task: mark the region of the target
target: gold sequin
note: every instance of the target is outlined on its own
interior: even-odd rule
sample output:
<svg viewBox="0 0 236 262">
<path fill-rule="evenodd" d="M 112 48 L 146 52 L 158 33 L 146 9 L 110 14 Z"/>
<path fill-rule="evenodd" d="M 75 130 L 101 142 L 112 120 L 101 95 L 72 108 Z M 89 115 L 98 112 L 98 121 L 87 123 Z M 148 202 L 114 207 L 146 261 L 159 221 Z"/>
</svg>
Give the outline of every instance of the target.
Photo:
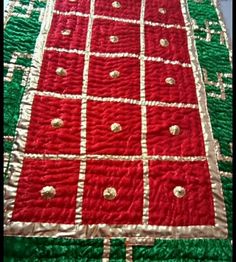
<svg viewBox="0 0 236 262">
<path fill-rule="evenodd" d="M 160 44 L 162 47 L 166 47 L 169 46 L 169 43 L 167 39 L 160 39 Z"/>
<path fill-rule="evenodd" d="M 120 2 L 116 1 L 112 2 L 112 7 L 116 8 L 120 8 L 121 6 Z"/>
<path fill-rule="evenodd" d="M 111 78 L 118 78 L 120 76 L 120 72 L 116 70 L 112 71 L 109 73 L 109 74 Z"/>
<path fill-rule="evenodd" d="M 110 42 L 115 43 L 117 43 L 119 40 L 118 36 L 111 36 L 109 37 L 110 41 Z"/>
<path fill-rule="evenodd" d="M 45 199 L 51 199 L 56 195 L 56 191 L 54 187 L 52 186 L 46 186 L 42 188 L 40 192 L 42 197 Z"/>
<path fill-rule="evenodd" d="M 111 131 L 116 133 L 121 131 L 122 129 L 121 125 L 118 123 L 113 123 L 111 126 Z"/>
<path fill-rule="evenodd" d="M 167 77 L 165 80 L 165 83 L 169 85 L 174 85 L 175 83 L 175 79 L 171 77 Z"/>
<path fill-rule="evenodd" d="M 164 8 L 160 8 L 158 9 L 159 13 L 164 14 L 166 14 L 166 9 Z"/>
<path fill-rule="evenodd" d="M 173 189 L 173 193 L 177 198 L 181 198 L 184 197 L 184 196 L 186 193 L 185 187 L 184 189 L 182 186 L 177 186 Z"/>
<path fill-rule="evenodd" d="M 71 30 L 69 29 L 63 29 L 61 32 L 61 34 L 65 36 L 69 36 L 71 34 Z"/>
<path fill-rule="evenodd" d="M 169 127 L 169 132 L 173 135 L 179 135 L 180 131 L 180 127 L 178 125 L 174 125 Z"/>
<path fill-rule="evenodd" d="M 65 69 L 61 67 L 58 67 L 56 70 L 56 74 L 60 76 L 66 76 L 67 74 L 67 73 Z"/>
<path fill-rule="evenodd" d="M 52 127 L 57 128 L 59 128 L 63 126 L 63 120 L 59 118 L 56 118 L 52 120 L 51 123 Z"/>
<path fill-rule="evenodd" d="M 103 195 L 106 200 L 112 200 L 116 197 L 117 193 L 116 194 L 116 189 L 112 187 L 110 187 L 106 188 L 103 192 Z"/>
</svg>

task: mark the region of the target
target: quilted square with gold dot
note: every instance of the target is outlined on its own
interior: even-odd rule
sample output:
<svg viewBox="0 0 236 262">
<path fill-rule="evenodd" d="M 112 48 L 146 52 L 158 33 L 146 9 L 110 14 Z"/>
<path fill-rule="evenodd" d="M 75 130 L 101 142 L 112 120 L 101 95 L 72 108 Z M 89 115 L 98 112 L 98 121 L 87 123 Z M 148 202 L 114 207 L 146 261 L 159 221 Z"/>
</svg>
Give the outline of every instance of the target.
<svg viewBox="0 0 236 262">
<path fill-rule="evenodd" d="M 5 82 L 6 98 L 4 138 L 5 162 L 4 210 L 5 214 L 4 227 L 5 237 L 10 241 L 17 237 L 32 239 L 45 239 L 96 241 L 102 239 L 103 251 L 85 261 L 132 260 L 151 261 L 139 250 L 140 246 L 154 247 L 158 241 L 178 241 L 207 240 L 212 248 L 216 240 L 225 241 L 222 248 L 231 248 L 230 188 L 232 179 L 231 168 L 231 92 L 231 55 L 224 26 L 215 0 L 175 0 L 171 1 L 157 0 L 75 0 L 27 1 L 20 0 L 10 4 L 6 18 L 5 30 L 15 30 L 13 24 L 22 24 L 25 19 L 32 24 L 32 38 L 24 39 L 26 33 L 19 34 L 28 45 L 21 47 L 22 40 L 14 46 L 6 35 Z M 122 259 L 115 256 L 114 241 L 124 241 L 125 251 Z M 152 261 L 170 261 L 172 257 L 163 258 L 160 254 L 155 256 Z M 8 97 L 14 85 L 22 91 L 15 92 L 16 104 L 13 97 Z M 212 16 L 199 12 L 211 7 Z M 75 256 L 67 261 L 81 261 Z"/>
</svg>

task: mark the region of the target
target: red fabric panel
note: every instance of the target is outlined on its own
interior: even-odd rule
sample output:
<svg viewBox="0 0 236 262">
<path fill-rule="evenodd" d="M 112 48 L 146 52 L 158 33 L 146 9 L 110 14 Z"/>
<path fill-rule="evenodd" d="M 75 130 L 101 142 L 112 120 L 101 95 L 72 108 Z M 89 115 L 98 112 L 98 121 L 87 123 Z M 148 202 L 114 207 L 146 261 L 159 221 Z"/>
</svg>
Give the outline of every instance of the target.
<svg viewBox="0 0 236 262">
<path fill-rule="evenodd" d="M 47 91 L 59 93 L 72 94 L 77 94 L 81 95 L 83 74 L 84 56 L 82 55 L 66 53 L 62 53 L 54 51 L 45 51 L 40 74 L 38 89 L 43 91 Z M 62 77 L 56 74 L 56 70 L 59 66 L 65 69 L 68 75 Z"/>
<path fill-rule="evenodd" d="M 145 20 L 149 21 L 162 23 L 167 24 L 175 24 L 184 25 L 184 23 L 183 16 L 181 11 L 180 0 L 172 0 L 168 1 L 164 0 L 151 0 L 153 1 L 148 1 L 148 2 L 145 7 Z M 161 14 L 158 10 L 159 8 L 163 8 L 167 9 L 165 14 Z"/>
<path fill-rule="evenodd" d="M 147 56 L 156 57 L 160 57 L 164 59 L 172 60 L 176 60 L 181 62 L 184 63 L 190 63 L 187 41 L 186 31 L 181 29 L 169 28 L 168 29 L 163 27 L 152 26 L 146 25 L 145 28 L 145 48 L 146 54 Z M 160 39 L 167 39 L 169 43 L 169 46 L 165 47 L 160 46 Z"/>
<path fill-rule="evenodd" d="M 88 85 L 88 95 L 98 96 L 103 97 L 118 97 L 134 99 L 140 99 L 140 61 L 136 58 L 107 58 L 95 57 L 91 56 L 90 61 L 90 65 Z M 109 74 L 109 72 L 116 70 L 120 71 L 120 76 L 117 78 L 111 78 Z"/>
<path fill-rule="evenodd" d="M 77 192 L 77 185 L 80 165 L 79 161 L 63 160 L 41 160 L 25 159 L 23 165 L 23 170 L 19 182 L 17 192 L 12 220 L 14 221 L 31 222 L 45 222 L 54 223 L 73 224 L 75 219 L 76 198 Z M 40 190 L 46 186 L 52 186 L 56 189 L 56 194 L 54 198 L 46 200 L 41 197 Z"/>
<path fill-rule="evenodd" d="M 185 68 L 179 65 L 174 65 L 147 61 L 145 62 L 146 68 L 145 67 L 146 76 L 146 80 L 145 84 L 146 88 L 146 100 L 153 100 L 165 102 L 169 102 L 190 103 L 197 104 L 196 89 L 193 75 L 192 68 Z M 165 79 L 168 77 L 171 77 L 175 79 L 175 84 L 171 86 L 165 83 Z"/>
<path fill-rule="evenodd" d="M 86 178 L 85 183 L 83 201 L 83 209 L 82 220 L 83 224 L 98 224 L 102 223 L 113 224 L 142 224 L 143 187 L 142 166 L 142 161 L 112 161 L 108 160 L 100 161 L 92 160 L 87 162 Z M 113 187 L 116 189 L 117 195 L 115 199 L 111 200 L 104 199 L 103 192 L 107 187 Z"/>
<path fill-rule="evenodd" d="M 87 154 L 103 154 L 126 155 L 141 155 L 141 107 L 137 105 L 134 105 L 122 103 L 114 103 L 102 102 L 88 101 L 87 106 Z M 114 123 L 119 123 L 122 127 L 122 131 L 117 133 L 112 132 L 109 127 Z"/>
<path fill-rule="evenodd" d="M 54 14 L 49 34 L 47 40 L 46 46 L 49 47 L 53 47 L 71 49 L 75 49 L 84 50 L 85 48 L 88 22 L 88 18 L 86 17 L 81 17 L 73 15 L 67 16 L 69 15 L 58 15 Z M 65 29 L 70 29 L 72 34 L 68 35 L 63 35 L 62 36 L 61 31 Z"/>
<path fill-rule="evenodd" d="M 107 1 L 101 0 L 96 0 L 95 3 L 95 14 L 98 15 L 103 15 L 107 16 L 116 17 L 127 19 L 132 19 L 139 20 L 140 18 L 141 1 L 133 0 L 125 1 L 127 0 L 121 0 L 117 1 L 121 4 L 121 8 L 116 8 L 112 7 L 112 2 L 113 4 L 114 0 L 105 0 Z"/>
<path fill-rule="evenodd" d="M 147 109 L 147 140 L 148 154 L 152 155 L 183 156 L 204 156 L 205 154 L 204 145 L 201 126 L 200 118 L 198 110 L 194 109 L 185 108 L 157 107 L 153 107 L 149 106 Z M 168 128 L 173 125 L 178 125 L 180 128 L 180 135 L 171 135 Z"/>
<path fill-rule="evenodd" d="M 87 15 L 90 11 L 90 0 L 79 0 L 75 2 L 71 2 L 67 0 L 56 0 L 55 9 L 55 10 L 59 10 L 65 12 L 71 11 L 75 11 L 83 13 L 87 13 Z"/>
<path fill-rule="evenodd" d="M 31 153 L 58 154 L 62 153 L 67 154 L 80 154 L 80 126 L 81 104 L 80 100 L 66 99 L 59 99 L 51 97 L 35 96 L 33 104 L 32 113 L 28 135 L 26 147 L 26 152 Z M 51 120 L 55 118 L 61 118 L 64 122 L 63 126 L 59 128 L 55 128 L 51 126 Z"/>
<path fill-rule="evenodd" d="M 92 52 L 103 52 L 112 53 L 119 52 L 126 53 L 124 52 L 140 54 L 140 25 L 136 24 L 127 23 L 111 21 L 100 19 L 94 19 L 92 34 L 91 49 Z M 109 37 L 114 35 L 118 36 L 120 40 L 116 43 L 110 43 Z"/>
<path fill-rule="evenodd" d="M 149 166 L 150 190 L 150 202 L 149 223 L 154 225 L 173 226 L 207 225 L 214 225 L 214 208 L 209 173 L 207 162 L 182 162 L 160 161 L 150 161 Z M 178 198 L 172 193 L 175 186 L 181 186 L 185 188 L 186 192 L 185 196 L 182 198 Z"/>
</svg>

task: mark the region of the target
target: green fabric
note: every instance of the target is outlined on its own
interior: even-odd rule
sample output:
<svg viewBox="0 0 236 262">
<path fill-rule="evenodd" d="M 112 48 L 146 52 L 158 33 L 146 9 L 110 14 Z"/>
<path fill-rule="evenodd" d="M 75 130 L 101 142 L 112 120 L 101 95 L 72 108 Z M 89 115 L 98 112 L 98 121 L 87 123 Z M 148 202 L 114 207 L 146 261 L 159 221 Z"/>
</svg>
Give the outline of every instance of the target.
<svg viewBox="0 0 236 262">
<path fill-rule="evenodd" d="M 184 261 L 188 262 L 195 261 L 218 261 L 220 262 L 232 260 L 232 247 L 230 242 L 232 238 L 232 178 L 222 177 L 222 182 L 227 215 L 229 235 L 226 240 L 212 239 L 184 240 L 156 240 L 155 245 L 150 247 L 146 246 L 137 246 L 133 247 L 133 261 L 170 261 L 179 262 Z M 103 243 L 102 239 L 89 240 L 83 240 L 47 238 L 38 238 L 4 237 L 4 261 L 43 261 L 60 261 L 101 261 L 103 250 Z M 33 54 L 36 40 L 39 33 L 41 24 L 38 19 L 39 15 L 39 11 L 33 11 L 30 18 L 11 17 L 4 31 L 4 62 L 9 63 L 13 53 L 14 52 Z M 219 88 L 211 85 L 206 85 L 207 100 L 214 138 L 218 140 L 220 145 L 220 151 L 223 156 L 233 156 L 229 145 L 232 141 L 232 89 L 228 87 L 225 88 L 226 98 L 225 100 L 218 99 L 210 96 L 211 93 L 220 94 Z M 196 45 L 200 64 L 202 69 L 206 69 L 209 81 L 217 82 L 217 73 L 232 73 L 231 66 L 229 60 L 229 53 L 225 44 L 220 44 L 220 34 L 212 34 L 212 38 L 210 42 L 196 39 Z M 23 72 L 15 69 L 13 78 L 11 82 L 5 82 L 4 87 L 4 136 L 14 136 L 19 114 L 20 104 L 25 86 L 21 85 Z M 192 0 L 188 0 L 188 6 L 191 16 L 200 28 L 205 28 L 205 20 L 218 23 L 210 26 L 211 30 L 221 31 L 221 27 L 218 21 L 217 14 L 211 0 L 203 0 L 200 4 Z M 113 239 L 111 242 L 110 261 L 125 261 L 125 239 Z M 220 171 L 232 172 L 232 163 L 229 161 L 218 161 Z M 31 59 L 17 58 L 17 64 L 29 67 L 31 64 Z M 196 37 L 206 38 L 206 32 L 195 28 L 194 33 Z M 12 142 L 4 141 L 4 152 L 10 152 L 12 147 Z M 45 3 L 36 0 L 33 7 L 44 7 Z M 20 7 L 15 7 L 14 11 L 22 14 L 26 11 Z M 232 79 L 223 77 L 224 84 L 232 84 Z M 28 5 L 30 0 L 20 0 L 21 4 Z M 4 77 L 7 73 L 7 69 L 4 67 Z"/>
</svg>

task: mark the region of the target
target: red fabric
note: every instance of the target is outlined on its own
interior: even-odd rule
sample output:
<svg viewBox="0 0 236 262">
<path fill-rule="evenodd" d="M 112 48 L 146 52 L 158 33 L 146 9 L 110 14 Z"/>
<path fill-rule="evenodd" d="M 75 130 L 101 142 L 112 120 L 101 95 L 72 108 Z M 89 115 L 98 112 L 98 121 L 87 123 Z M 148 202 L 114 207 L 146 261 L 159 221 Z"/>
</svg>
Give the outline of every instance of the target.
<svg viewBox="0 0 236 262">
<path fill-rule="evenodd" d="M 32 111 L 31 119 L 28 134 L 26 148 L 26 153 L 33 153 L 56 154 L 80 154 L 80 125 L 81 127 L 80 116 L 81 104 L 80 100 L 66 99 L 59 99 L 51 97 L 35 96 Z M 55 118 L 59 118 L 63 120 L 64 124 L 61 128 L 55 128 L 51 126 L 51 120 Z"/>
<path fill-rule="evenodd" d="M 54 223 L 73 224 L 75 220 L 75 214 L 77 190 L 77 185 L 80 165 L 79 161 L 63 160 L 40 160 L 24 159 L 23 170 L 19 181 L 17 193 L 12 220 L 14 221 L 33 222 L 45 222 Z M 41 198 L 40 190 L 46 186 L 52 186 L 56 189 L 56 194 L 54 198 L 48 200 Z"/>
<path fill-rule="evenodd" d="M 140 54 L 140 25 L 136 24 L 126 23 L 100 19 L 95 19 L 93 24 L 92 35 L 91 48 L 91 52 L 97 52 L 116 53 L 116 52 Z M 118 36 L 119 40 L 117 43 L 110 42 L 109 37 L 114 35 L 114 36 Z"/>
<path fill-rule="evenodd" d="M 140 106 L 122 103 L 100 102 L 92 101 L 88 101 L 87 106 L 87 154 L 103 154 L 126 155 L 141 155 L 141 117 Z M 110 126 L 114 123 L 119 123 L 122 128 L 122 132 L 115 133 L 111 131 Z"/>
<path fill-rule="evenodd" d="M 138 59 L 130 58 L 109 58 L 93 57 L 93 55 L 90 59 L 90 65 L 88 85 L 88 95 L 103 97 L 118 97 L 134 99 L 140 99 L 140 63 Z M 109 74 L 109 72 L 116 70 L 120 71 L 120 76 L 117 78 L 111 78 Z"/>
<path fill-rule="evenodd" d="M 73 15 L 67 16 L 54 14 L 49 34 L 47 40 L 46 46 L 49 47 L 53 47 L 71 49 L 76 49 L 83 50 L 85 49 L 88 19 L 87 17 L 81 17 Z M 65 29 L 70 29 L 72 34 L 68 35 L 63 35 L 62 36 L 61 31 Z"/>
<path fill-rule="evenodd" d="M 155 27 L 147 25 L 145 27 L 145 52 L 146 56 L 156 57 L 160 57 L 164 59 L 178 61 L 184 63 L 190 63 L 190 62 L 187 43 L 187 38 L 186 31 L 178 29 L 173 28 Z M 160 40 L 162 39 L 167 39 L 169 43 L 169 46 L 165 47 L 160 46 Z"/>
<path fill-rule="evenodd" d="M 38 90 L 69 94 L 77 94 L 81 95 L 82 87 L 83 72 L 84 60 L 84 55 L 73 54 L 67 53 L 62 53 L 54 51 L 45 51 L 43 60 L 41 70 L 39 81 Z M 56 70 L 59 66 L 65 69 L 68 75 L 62 77 L 56 74 Z"/>
<path fill-rule="evenodd" d="M 147 140 L 148 154 L 153 155 L 181 156 L 205 156 L 204 146 L 200 119 L 198 110 L 194 109 L 185 108 L 163 107 L 151 107 L 150 105 L 147 109 Z M 168 128 L 173 125 L 177 125 L 180 127 L 180 131 L 179 135 L 171 135 Z"/>
<path fill-rule="evenodd" d="M 71 2 L 67 0 L 57 0 L 55 6 L 55 10 L 63 11 L 64 12 L 75 11 L 88 14 L 90 11 L 90 1 L 88 0 L 80 0 L 75 2 Z"/>
<path fill-rule="evenodd" d="M 146 61 L 145 64 L 146 80 L 145 84 L 146 88 L 146 99 L 150 101 L 174 102 L 181 103 L 190 103 L 197 104 L 196 89 L 193 75 L 192 68 L 185 68 L 179 65 L 175 65 Z M 176 84 L 172 85 L 166 84 L 165 79 L 168 77 L 174 78 Z"/>
<path fill-rule="evenodd" d="M 167 24 L 185 25 L 184 24 L 183 16 L 181 10 L 180 1 L 178 0 L 173 0 L 169 1 L 163 0 L 153 0 L 148 2 L 145 7 L 145 20 L 149 21 L 162 23 Z M 165 14 L 161 14 L 158 10 L 159 8 L 163 8 L 167 9 Z"/>
<path fill-rule="evenodd" d="M 139 20 L 140 18 L 141 5 L 141 1 L 133 0 L 125 1 L 127 0 L 121 0 L 117 1 L 121 4 L 121 8 L 116 8 L 112 7 L 112 2 L 113 4 L 114 0 L 109 0 L 103 1 L 105 0 L 96 0 L 95 3 L 95 14 L 98 15 L 103 15 L 108 16 L 117 17 L 125 19 L 132 19 Z"/>
<path fill-rule="evenodd" d="M 116 224 L 142 224 L 143 192 L 142 161 L 116 161 L 106 160 L 100 161 L 92 160 L 87 162 L 87 168 L 83 200 L 83 215 L 82 213 L 83 224 L 95 224 L 99 223 Z M 116 189 L 117 195 L 115 199 L 109 200 L 104 199 L 103 192 L 107 187 L 113 187 Z"/>
<path fill-rule="evenodd" d="M 150 200 L 149 223 L 153 225 L 178 226 L 201 225 L 214 225 L 214 208 L 212 196 L 210 180 L 208 166 L 207 162 L 182 162 L 160 161 L 150 161 L 149 168 L 150 190 Z M 185 188 L 186 192 L 185 196 L 182 198 L 178 198 L 172 193 L 175 186 L 181 186 Z"/>
</svg>

